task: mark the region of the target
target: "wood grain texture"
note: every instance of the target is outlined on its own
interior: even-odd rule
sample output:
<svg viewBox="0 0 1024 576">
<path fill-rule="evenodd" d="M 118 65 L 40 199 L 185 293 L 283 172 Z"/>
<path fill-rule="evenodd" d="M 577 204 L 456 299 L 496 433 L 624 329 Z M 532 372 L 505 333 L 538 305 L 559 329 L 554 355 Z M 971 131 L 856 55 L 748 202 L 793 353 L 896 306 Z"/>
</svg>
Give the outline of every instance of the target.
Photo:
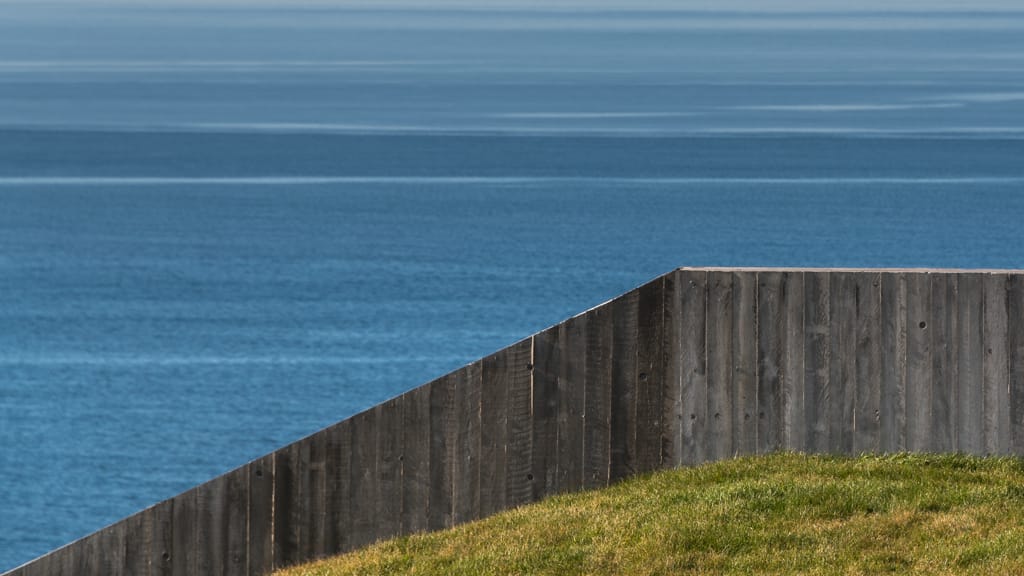
<svg viewBox="0 0 1024 576">
<path fill-rule="evenodd" d="M 428 527 L 428 515 L 430 488 L 430 450 L 431 446 L 430 393 L 430 386 L 420 386 L 404 395 L 402 403 L 403 415 L 403 452 L 401 518 L 401 526 L 403 534 L 411 534 L 426 531 Z"/>
<path fill-rule="evenodd" d="M 453 523 L 458 524 L 478 519 L 480 510 L 480 455 L 481 433 L 481 362 L 475 362 L 455 372 L 456 426 L 455 464 L 453 482 Z"/>
<path fill-rule="evenodd" d="M 611 305 L 604 305 L 589 311 L 586 320 L 586 358 L 585 373 L 584 442 L 583 450 L 584 458 L 583 478 L 584 488 L 591 489 L 607 486 L 610 479 L 612 380 L 613 316 Z"/>
<path fill-rule="evenodd" d="M 880 451 L 892 453 L 906 450 L 906 397 L 907 323 L 908 319 L 906 273 L 881 273 L 882 359 L 882 363 L 880 413 Z"/>
<path fill-rule="evenodd" d="M 781 358 L 782 364 L 780 368 L 782 420 L 781 425 L 781 439 L 783 447 L 788 450 L 806 451 L 806 428 L 804 420 L 804 370 L 805 338 L 804 311 L 805 307 L 804 292 L 804 274 L 800 272 L 783 272 L 781 282 L 780 293 L 783 327 L 783 352 Z"/>
<path fill-rule="evenodd" d="M 636 470 L 641 473 L 656 470 L 661 467 L 664 383 L 665 378 L 663 349 L 665 281 L 664 276 L 639 287 L 637 335 L 636 412 Z"/>
<path fill-rule="evenodd" d="M 634 475 L 637 469 L 636 456 L 636 413 L 637 331 L 639 292 L 635 290 L 617 298 L 611 302 L 613 321 L 612 368 L 612 409 L 611 418 L 610 481 L 615 482 L 624 478 Z"/>
<path fill-rule="evenodd" d="M 453 485 L 454 459 L 456 426 L 455 381 L 453 375 L 447 375 L 436 380 L 429 384 L 430 423 L 430 446 L 429 463 L 430 491 L 428 501 L 427 530 L 443 529 L 452 526 Z"/>
<path fill-rule="evenodd" d="M 830 287 L 831 304 L 830 345 L 830 378 L 828 412 L 828 452 L 834 453 L 852 454 L 853 444 L 855 410 L 857 333 L 856 329 L 857 301 L 856 285 L 853 273 L 843 272 L 835 272 L 831 274 Z"/>
<path fill-rule="evenodd" d="M 172 572 L 172 559 L 174 555 L 173 542 L 173 498 L 156 504 L 148 510 L 149 529 L 151 542 L 150 555 L 150 576 L 170 576 Z"/>
<path fill-rule="evenodd" d="M 906 400 L 907 410 L 906 419 L 907 449 L 913 451 L 932 451 L 934 444 L 931 439 L 932 425 L 932 371 L 934 367 L 932 359 L 931 314 L 931 290 L 929 274 L 924 273 L 907 273 L 907 369 Z"/>
<path fill-rule="evenodd" d="M 558 472 L 558 443 L 559 375 L 561 368 L 560 364 L 559 327 L 556 326 L 534 335 L 533 405 L 532 422 L 532 461 L 533 491 L 532 500 L 536 501 L 556 493 Z"/>
<path fill-rule="evenodd" d="M 661 360 L 663 374 L 661 406 L 662 407 L 660 449 L 661 468 L 669 469 L 682 465 L 682 428 L 683 424 L 682 389 L 682 360 L 681 356 L 682 302 L 681 287 L 678 270 L 664 276 L 663 297 Z"/>
<path fill-rule="evenodd" d="M 196 517 L 196 489 L 192 489 L 173 498 L 172 505 L 172 543 L 173 553 L 171 561 L 171 572 L 173 576 L 190 576 L 196 573 L 196 550 L 197 544 Z M 84 574 L 89 572 L 78 572 Z"/>
<path fill-rule="evenodd" d="M 681 379 L 680 401 L 684 418 L 680 429 L 681 463 L 685 465 L 698 465 L 706 460 L 705 442 L 707 438 L 708 418 L 708 380 L 706 344 L 707 340 L 707 307 L 708 273 L 704 271 L 680 270 L 679 275 L 679 286 L 681 314 L 679 332 L 679 348 Z"/>
<path fill-rule="evenodd" d="M 829 442 L 831 383 L 830 308 L 830 276 L 828 272 L 820 271 L 809 271 L 804 274 L 805 305 L 804 320 L 804 411 L 807 450 L 812 453 L 826 453 L 830 450 Z"/>
<path fill-rule="evenodd" d="M 117 544 L 123 546 L 123 563 L 121 567 L 121 574 L 133 576 L 147 576 L 150 572 L 150 562 L 152 546 L 152 528 L 149 510 L 144 510 L 126 518 L 118 523 L 122 526 Z M 245 534 L 243 529 L 242 535 L 243 539 Z"/>
<path fill-rule="evenodd" d="M 403 453 L 403 398 L 400 396 L 375 406 L 376 434 L 376 499 L 377 503 L 375 515 L 376 528 L 375 539 L 380 540 L 392 538 L 401 534 L 403 488 L 402 490 L 404 460 Z"/>
<path fill-rule="evenodd" d="M 708 373 L 707 394 L 707 416 L 709 425 L 706 432 L 705 454 L 708 461 L 717 461 L 734 456 L 733 396 L 734 392 L 733 379 L 734 369 L 733 336 L 734 325 L 733 316 L 733 275 L 728 272 L 710 272 L 708 280 L 707 331 L 707 369 Z"/>
<path fill-rule="evenodd" d="M 1018 273 L 1009 275 L 1007 287 L 1008 356 L 1009 390 L 1009 416 L 1011 424 L 1010 444 L 1010 452 L 1017 455 L 1024 455 L 1024 276 Z"/>
<path fill-rule="evenodd" d="M 880 429 L 882 362 L 881 356 L 882 338 L 881 295 L 881 278 L 879 273 L 862 272 L 854 276 L 856 300 L 855 333 L 854 421 L 851 453 L 877 452 L 881 445 Z"/>
<path fill-rule="evenodd" d="M 747 455 L 756 453 L 757 449 L 757 324 L 757 281 L 755 272 L 743 271 L 733 273 L 732 286 L 733 310 L 732 350 L 733 354 L 732 398 L 733 404 L 733 452 L 738 455 Z"/>
<path fill-rule="evenodd" d="M 325 465 L 325 475 L 327 484 L 325 488 L 325 500 L 326 516 L 324 524 L 326 547 L 335 554 L 353 549 L 351 542 L 352 526 L 351 499 L 352 429 L 351 420 L 344 420 L 325 429 L 326 458 Z"/>
<path fill-rule="evenodd" d="M 299 564 L 304 558 L 304 541 L 309 538 L 308 530 L 309 520 L 309 475 L 310 447 L 308 442 L 298 441 L 278 450 L 274 462 L 274 513 L 273 517 L 274 529 L 274 563 L 277 568 Z"/>
<path fill-rule="evenodd" d="M 965 274 L 959 277 L 957 300 L 958 328 L 956 342 L 958 349 L 958 364 L 956 387 L 956 450 L 979 455 L 985 453 L 984 439 L 983 354 L 983 302 L 984 298 L 982 278 L 980 274 Z"/>
<path fill-rule="evenodd" d="M 371 408 L 352 417 L 351 421 L 350 498 L 351 531 L 349 540 L 350 546 L 354 549 L 373 543 L 377 539 L 379 486 L 377 449 L 378 413 L 377 409 Z M 284 479 L 280 477 L 281 466 L 278 466 L 279 475 L 276 479 L 279 485 Z"/>
<path fill-rule="evenodd" d="M 532 376 L 534 368 L 533 347 L 533 339 L 529 338 L 509 347 L 508 365 L 505 373 L 508 379 L 508 433 L 506 487 L 506 503 L 508 507 L 513 507 L 532 501 L 533 487 L 532 464 L 532 443 L 533 435 L 532 412 Z"/>
<path fill-rule="evenodd" d="M 983 279 L 984 300 L 983 305 L 983 346 L 985 351 L 983 363 L 984 428 L 986 452 L 992 454 L 1009 454 L 1011 446 L 1009 355 L 1008 290 L 1009 277 L 1005 274 L 988 274 Z"/>
<path fill-rule="evenodd" d="M 207 482 L 196 489 L 197 517 L 196 527 L 197 537 L 196 561 L 198 574 L 246 575 L 248 567 L 246 558 L 248 554 L 246 539 L 248 522 L 248 468 L 242 467 Z"/>
<path fill-rule="evenodd" d="M 556 492 L 572 492 L 582 489 L 584 460 L 583 446 L 585 398 L 586 346 L 586 316 L 577 316 L 564 321 L 558 328 L 559 359 L 557 433 L 557 465 Z"/>
<path fill-rule="evenodd" d="M 479 514 L 483 518 L 506 508 L 507 459 L 510 371 L 514 368 L 511 348 L 506 348 L 483 359 L 481 369 L 480 422 L 479 505 Z"/>
<path fill-rule="evenodd" d="M 777 451 L 782 447 L 782 399 L 783 359 L 786 329 L 783 308 L 783 272 L 763 272 L 758 274 L 757 335 L 758 340 L 757 401 L 757 452 L 761 454 Z"/>
<path fill-rule="evenodd" d="M 334 546 L 329 541 L 330 535 L 326 525 L 329 512 L 327 496 L 327 486 L 328 430 L 321 430 L 301 441 L 308 445 L 309 454 L 308 467 L 305 471 L 307 478 L 306 484 L 308 491 L 305 497 L 307 501 L 305 509 L 302 549 L 303 559 L 320 559 L 331 553 Z"/>
<path fill-rule="evenodd" d="M 275 454 L 272 453 L 248 463 L 249 494 L 247 520 L 247 573 L 251 576 L 259 576 L 269 573 L 273 568 L 273 514 L 274 466 Z"/>
<path fill-rule="evenodd" d="M 957 389 L 956 385 L 958 364 L 955 336 L 957 332 L 957 276 L 948 274 L 934 274 L 930 276 L 932 295 L 930 328 L 932 356 L 932 421 L 931 430 L 932 450 L 944 452 L 953 451 L 955 444 Z"/>
</svg>

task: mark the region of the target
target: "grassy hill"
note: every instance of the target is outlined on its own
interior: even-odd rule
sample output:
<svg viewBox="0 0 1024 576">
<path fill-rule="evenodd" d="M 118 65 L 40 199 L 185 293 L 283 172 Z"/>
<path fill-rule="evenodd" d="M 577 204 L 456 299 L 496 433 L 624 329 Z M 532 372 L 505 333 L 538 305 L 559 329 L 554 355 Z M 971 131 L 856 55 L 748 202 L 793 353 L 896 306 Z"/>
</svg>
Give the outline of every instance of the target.
<svg viewBox="0 0 1024 576">
<path fill-rule="evenodd" d="M 481 574 L 873 574 L 1024 574 L 1024 460 L 1015 458 L 978 458 L 956 455 L 902 455 L 847 458 L 781 454 L 736 460 L 638 477 L 605 490 L 561 496 L 446 531 L 391 540 L 361 551 L 280 572 L 276 576 L 330 576 L 348 574 L 414 574 L 418 575 Z"/>
</svg>

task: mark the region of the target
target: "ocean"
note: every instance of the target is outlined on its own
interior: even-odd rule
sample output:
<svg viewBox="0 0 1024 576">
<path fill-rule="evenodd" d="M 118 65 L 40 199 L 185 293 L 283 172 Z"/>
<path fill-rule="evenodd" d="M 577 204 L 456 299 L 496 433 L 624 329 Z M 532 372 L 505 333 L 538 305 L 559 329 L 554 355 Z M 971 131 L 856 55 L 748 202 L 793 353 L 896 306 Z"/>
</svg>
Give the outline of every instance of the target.
<svg viewBox="0 0 1024 576">
<path fill-rule="evenodd" d="M 1007 2 L 921 6 L 869 2 L 856 10 L 826 3 L 638 4 L 572 1 L 551 4 L 361 3 L 149 3 L 0 1 L 0 572 L 576 314 L 677 266 L 756 266 L 1024 268 L 1024 9 Z"/>
</svg>

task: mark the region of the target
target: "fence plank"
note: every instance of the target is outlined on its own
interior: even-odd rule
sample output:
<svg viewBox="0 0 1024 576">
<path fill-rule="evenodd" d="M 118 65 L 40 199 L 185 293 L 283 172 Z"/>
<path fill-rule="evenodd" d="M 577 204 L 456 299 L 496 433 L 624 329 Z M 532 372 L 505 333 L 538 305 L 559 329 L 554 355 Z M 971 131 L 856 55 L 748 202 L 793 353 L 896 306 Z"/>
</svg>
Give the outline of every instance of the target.
<svg viewBox="0 0 1024 576">
<path fill-rule="evenodd" d="M 664 305 L 662 335 L 662 355 L 661 362 L 663 369 L 662 400 L 662 425 L 660 453 L 662 468 L 674 468 L 682 465 L 682 428 L 683 424 L 682 385 L 681 331 L 682 325 L 682 287 L 680 283 L 678 270 L 664 276 Z"/>
<path fill-rule="evenodd" d="M 454 380 L 451 374 L 431 382 L 429 395 L 430 411 L 430 449 L 429 462 L 430 489 L 428 505 L 427 529 L 432 530 L 442 529 L 452 526 L 452 498 L 456 421 L 454 387 Z"/>
<path fill-rule="evenodd" d="M 638 288 L 637 359 L 636 390 L 636 470 L 641 473 L 659 469 L 661 462 L 663 418 L 664 355 L 662 348 L 663 343 L 665 282 L 663 276 Z"/>
<path fill-rule="evenodd" d="M 1009 339 L 1008 343 L 1009 403 L 1011 428 L 1010 441 L 1010 453 L 1024 456 L 1024 276 L 1016 272 L 1010 275 L 1008 281 L 1007 315 Z"/>
<path fill-rule="evenodd" d="M 882 341 L 881 298 L 881 279 L 879 273 L 861 272 L 854 276 L 856 295 L 855 387 L 854 394 L 855 407 L 852 454 L 878 451 L 880 446 L 881 379 L 882 375 L 881 346 Z"/>
<path fill-rule="evenodd" d="M 307 504 L 303 531 L 302 552 L 304 559 L 316 559 L 325 557 L 332 552 L 333 546 L 328 542 L 327 519 L 329 514 L 327 503 L 327 459 L 328 455 L 327 430 L 321 430 L 302 441 L 308 445 L 309 455 L 308 467 L 305 472 L 308 478 L 306 485 L 308 492 L 305 497 Z"/>
<path fill-rule="evenodd" d="M 831 308 L 830 313 L 830 344 L 829 417 L 829 433 L 828 452 L 833 453 L 852 453 L 853 443 L 856 383 L 856 351 L 857 347 L 856 318 L 856 286 L 853 273 L 845 272 L 835 272 L 831 274 L 830 285 Z"/>
<path fill-rule="evenodd" d="M 559 325 L 558 332 L 560 355 L 558 385 L 557 448 L 558 469 L 556 484 L 556 492 L 569 492 L 581 490 L 583 483 L 583 445 L 585 394 L 586 348 L 586 316 L 577 316 L 567 320 Z"/>
<path fill-rule="evenodd" d="M 402 531 L 406 534 L 418 533 L 427 530 L 430 487 L 430 395 L 430 385 L 419 387 L 405 394 L 403 402 L 403 441 L 402 512 Z"/>
<path fill-rule="evenodd" d="M 377 405 L 374 409 L 376 413 L 376 458 L 377 479 L 376 496 L 377 500 L 376 519 L 376 539 L 381 540 L 395 537 L 401 533 L 402 503 L 403 444 L 404 436 L 403 427 L 403 398 L 399 396 Z"/>
<path fill-rule="evenodd" d="M 458 524 L 474 520 L 479 517 L 480 503 L 481 384 L 481 363 L 477 361 L 456 372 L 456 440 L 455 453 L 456 457 L 453 481 L 453 523 Z"/>
<path fill-rule="evenodd" d="M 907 448 L 912 451 L 931 451 L 933 446 L 930 436 L 932 423 L 931 411 L 932 407 L 931 391 L 932 371 L 935 367 L 932 361 L 931 315 L 932 295 L 929 275 L 925 273 L 908 273 L 907 278 L 907 367 L 906 404 Z"/>
<path fill-rule="evenodd" d="M 613 369 L 612 367 L 613 325 L 612 306 L 604 305 L 587 312 L 586 332 L 585 400 L 584 415 L 584 469 L 583 473 L 584 487 L 588 489 L 608 486 L 610 475 L 611 417 Z"/>
<path fill-rule="evenodd" d="M 709 426 L 707 431 L 705 451 L 708 461 L 717 461 L 734 456 L 733 427 L 733 358 L 733 317 L 732 274 L 727 272 L 710 272 L 708 280 L 707 347 L 708 379 L 708 389 L 707 393 Z"/>
<path fill-rule="evenodd" d="M 245 575 L 247 571 L 246 555 L 247 549 L 245 540 L 247 529 L 248 487 L 247 468 L 243 467 L 216 478 L 198 487 L 196 496 L 197 508 L 197 574 Z"/>
<path fill-rule="evenodd" d="M 247 542 L 248 572 L 249 576 L 259 576 L 269 573 L 273 568 L 273 509 L 275 454 L 271 453 L 248 464 L 249 471 L 248 476 L 249 488 Z"/>
<path fill-rule="evenodd" d="M 639 295 L 638 291 L 634 290 L 611 301 L 613 321 L 612 368 L 613 376 L 612 387 L 611 439 L 610 460 L 610 481 L 614 482 L 633 475 L 637 471 L 636 458 L 636 387 L 637 351 L 637 330 Z"/>
<path fill-rule="evenodd" d="M 556 492 L 558 465 L 557 438 L 558 428 L 558 380 L 560 368 L 560 354 L 558 334 L 559 328 L 555 326 L 535 335 L 534 340 L 533 403 L 533 448 L 532 452 L 533 500 L 540 500 Z"/>
<path fill-rule="evenodd" d="M 992 274 L 984 276 L 984 295 L 983 310 L 984 322 L 983 335 L 985 354 L 983 362 L 984 386 L 985 440 L 986 452 L 994 454 L 1008 454 L 1010 450 L 1009 369 L 1007 301 L 1008 301 L 1008 276 L 1004 274 Z"/>
<path fill-rule="evenodd" d="M 168 499 L 150 508 L 148 516 L 151 546 L 150 551 L 150 576 L 170 576 L 172 572 L 172 558 L 174 554 L 173 543 L 173 499 Z"/>
<path fill-rule="evenodd" d="M 534 364 L 533 351 L 533 338 L 527 338 L 509 348 L 508 366 L 505 372 L 508 382 L 508 432 L 506 490 L 506 503 L 508 507 L 514 507 L 531 501 L 533 492 L 532 461 L 532 441 L 533 431 L 531 414 L 532 410 L 532 388 Z"/>
<path fill-rule="evenodd" d="M 351 510 L 352 447 L 351 420 L 344 420 L 326 429 L 325 434 L 326 451 L 325 476 L 327 483 L 325 491 L 327 517 L 325 519 L 325 540 L 327 548 L 335 553 L 351 550 L 352 517 Z"/>
<path fill-rule="evenodd" d="M 958 327 L 957 340 L 959 368 L 957 372 L 956 413 L 957 427 L 956 450 L 973 454 L 984 454 L 983 387 L 984 380 L 983 367 L 983 286 L 981 274 L 963 274 L 959 280 L 957 296 Z"/>
<path fill-rule="evenodd" d="M 780 290 L 781 306 L 783 317 L 783 349 L 781 370 L 782 444 L 786 450 L 806 451 L 806 428 L 804 420 L 804 336 L 804 274 L 800 272 L 783 272 Z"/>
<path fill-rule="evenodd" d="M 309 513 L 309 471 L 310 447 L 307 441 L 299 441 L 278 450 L 274 460 L 275 469 L 274 478 L 274 557 L 274 563 L 277 568 L 294 565 L 303 560 L 304 541 L 309 537 L 307 530 Z"/>
<path fill-rule="evenodd" d="M 882 287 L 881 302 L 883 323 L 882 328 L 882 364 L 880 418 L 880 449 L 884 452 L 898 452 L 906 449 L 906 400 L 907 318 L 908 320 L 906 273 L 882 273 L 881 278 Z"/>
<path fill-rule="evenodd" d="M 510 347 L 483 358 L 481 368 L 479 495 L 479 512 L 481 517 L 486 517 L 505 508 L 507 465 L 509 381 L 508 372 L 513 369 L 510 359 Z"/>
<path fill-rule="evenodd" d="M 756 453 L 757 445 L 757 351 L 756 320 L 757 286 L 756 273 L 748 271 L 733 272 L 732 290 L 733 306 L 732 316 L 733 320 L 732 343 L 733 360 L 732 391 L 733 413 L 732 421 L 733 431 L 733 453 L 743 455 Z"/>
<path fill-rule="evenodd" d="M 350 498 L 349 505 L 351 517 L 351 530 L 349 544 L 352 548 L 357 548 L 373 543 L 376 539 L 377 532 L 378 496 L 377 419 L 378 413 L 375 408 L 371 408 L 351 417 L 350 486 Z"/>
<path fill-rule="evenodd" d="M 829 451 L 829 407 L 831 390 L 830 319 L 830 273 L 823 271 L 809 271 L 804 274 L 805 305 L 804 322 L 805 369 L 804 374 L 804 400 L 807 450 L 813 453 L 824 453 Z"/>
<path fill-rule="evenodd" d="M 681 432 L 682 464 L 695 465 L 704 462 L 706 458 L 705 444 L 707 440 L 708 418 L 707 323 L 707 308 L 708 272 L 699 270 L 681 270 L 679 274 L 681 317 L 679 351 L 682 375 L 681 386 L 681 401 L 684 417 Z"/>
<path fill-rule="evenodd" d="M 957 333 L 956 290 L 957 274 L 931 274 L 932 304 L 930 308 L 930 326 L 932 357 L 932 428 L 931 432 L 932 450 L 947 452 L 953 450 L 955 445 L 956 411 L 957 349 L 953 335 Z"/>
<path fill-rule="evenodd" d="M 757 335 L 758 340 L 757 401 L 757 452 L 763 454 L 781 449 L 782 392 L 784 337 L 786 329 L 783 308 L 783 272 L 762 272 L 758 274 Z"/>
<path fill-rule="evenodd" d="M 173 553 L 171 561 L 173 576 L 191 576 L 196 574 L 196 494 L 196 488 L 174 497 L 172 507 L 172 526 L 173 530 L 172 543 Z"/>
</svg>

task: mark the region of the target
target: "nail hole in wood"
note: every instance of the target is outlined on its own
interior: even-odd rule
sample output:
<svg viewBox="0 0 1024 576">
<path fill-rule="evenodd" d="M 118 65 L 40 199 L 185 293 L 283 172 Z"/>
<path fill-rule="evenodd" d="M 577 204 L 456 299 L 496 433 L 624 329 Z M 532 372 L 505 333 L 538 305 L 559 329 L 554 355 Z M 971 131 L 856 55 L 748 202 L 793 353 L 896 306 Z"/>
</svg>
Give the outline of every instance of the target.
<svg viewBox="0 0 1024 576">
<path fill-rule="evenodd" d="M 927 324 L 925 321 L 921 321 L 919 324 L 919 328 L 923 329 L 926 328 Z"/>
</svg>

